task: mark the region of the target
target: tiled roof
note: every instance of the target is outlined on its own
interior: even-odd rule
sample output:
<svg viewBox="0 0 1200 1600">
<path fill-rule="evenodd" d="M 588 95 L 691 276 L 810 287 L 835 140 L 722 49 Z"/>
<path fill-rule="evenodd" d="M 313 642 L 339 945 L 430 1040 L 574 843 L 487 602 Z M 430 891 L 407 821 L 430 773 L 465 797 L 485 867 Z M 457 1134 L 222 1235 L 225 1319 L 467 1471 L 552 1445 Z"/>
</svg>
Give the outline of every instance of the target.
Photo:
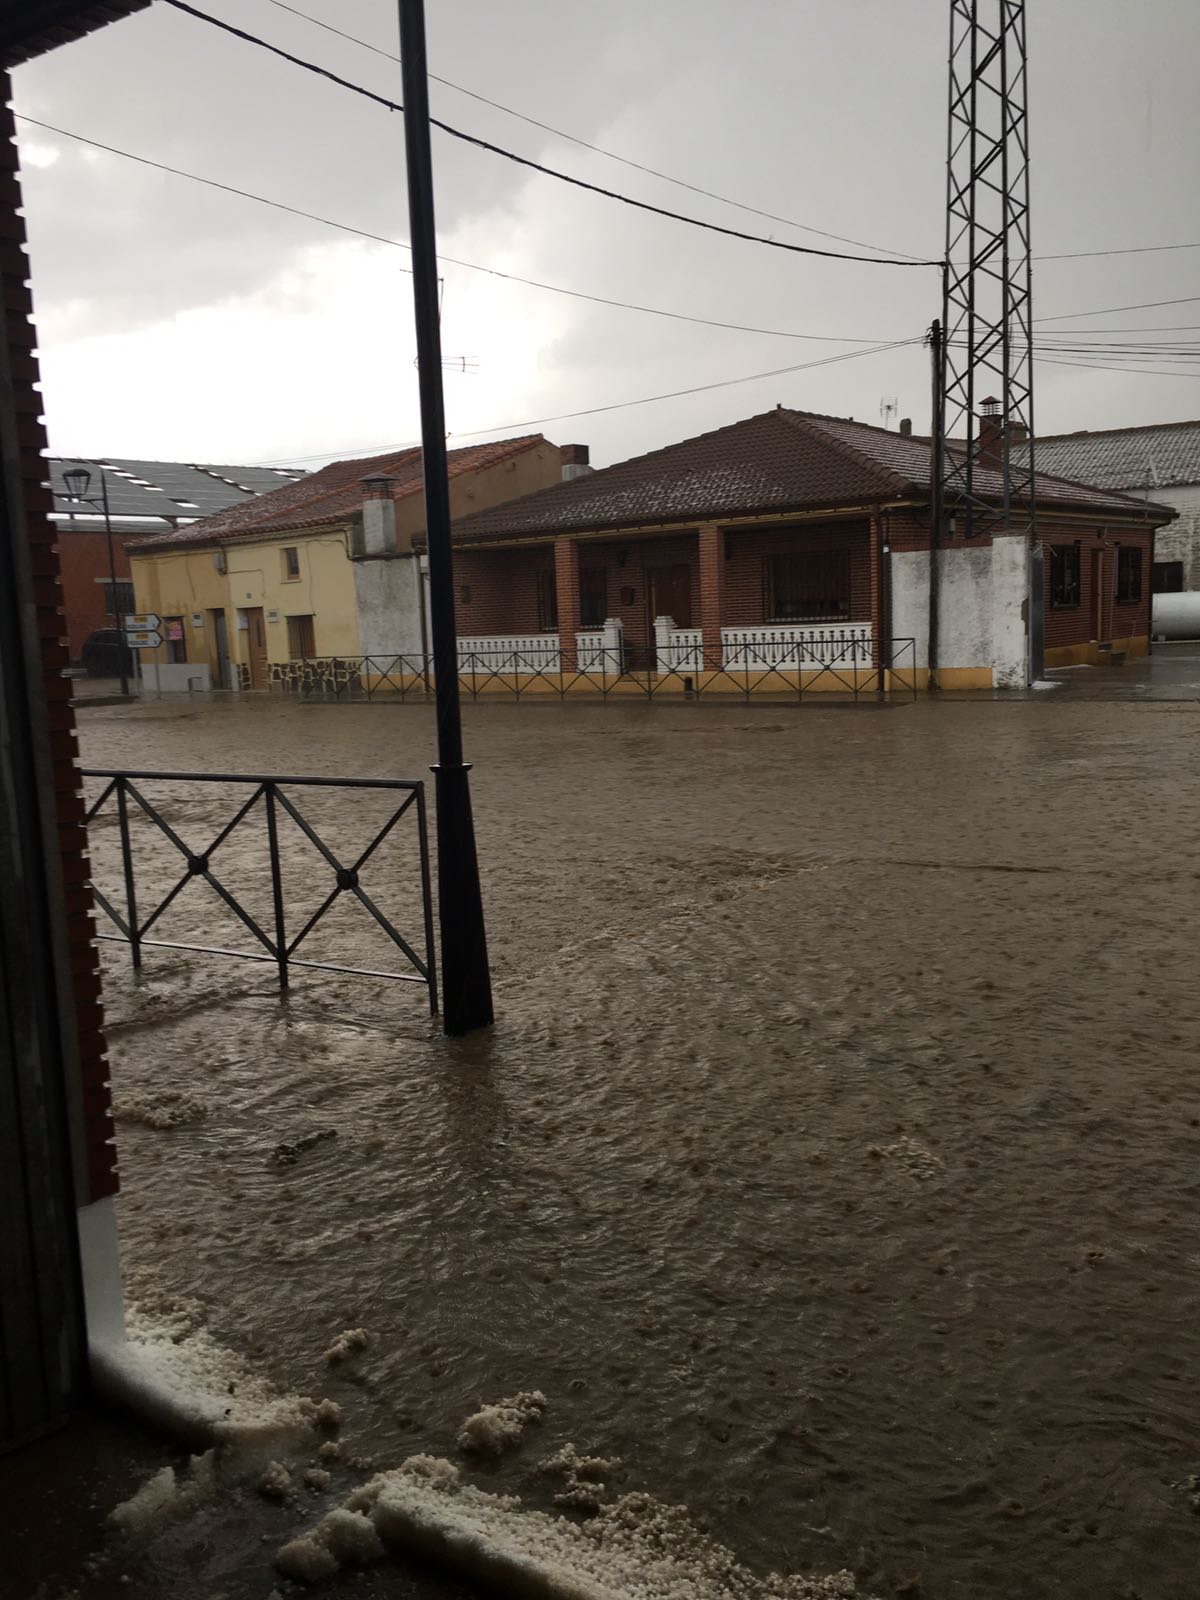
<svg viewBox="0 0 1200 1600">
<path fill-rule="evenodd" d="M 931 477 L 930 442 L 863 423 L 780 408 L 460 519 L 454 525 L 455 541 L 464 543 L 681 523 L 856 506 L 928 497 Z M 1079 511 L 1145 513 L 1145 504 L 1038 474 L 1038 503 Z M 1003 484 L 999 470 L 980 468 L 976 480 L 981 495 L 999 498 Z"/>
<path fill-rule="evenodd" d="M 1050 472 L 1103 488 L 1147 492 L 1177 486 L 1200 484 L 1200 420 L 1130 428 L 1039 437 L 1036 442 L 1037 465 Z"/>
<path fill-rule="evenodd" d="M 392 498 L 399 499 L 421 492 L 423 485 L 422 450 L 417 446 L 386 454 L 335 462 L 292 483 L 166 534 L 153 536 L 128 547 L 141 550 L 195 546 L 251 540 L 269 533 L 320 526 L 343 521 L 360 509 L 363 502 L 362 477 L 382 474 L 393 478 Z M 450 477 L 495 464 L 545 441 L 540 433 L 449 451 L 448 460 Z"/>
<path fill-rule="evenodd" d="M 100 500 L 100 470 L 104 468 L 110 511 L 113 518 L 158 518 L 163 526 L 178 519 L 193 521 L 305 477 L 301 470 L 250 466 L 221 466 L 112 457 L 94 458 L 50 458 L 47 462 L 49 480 L 55 499 L 55 512 L 60 515 L 96 514 L 96 506 L 70 500 L 63 474 L 81 466 L 90 472 L 89 501 Z M 153 526 L 141 530 L 149 537 L 160 530 Z"/>
</svg>

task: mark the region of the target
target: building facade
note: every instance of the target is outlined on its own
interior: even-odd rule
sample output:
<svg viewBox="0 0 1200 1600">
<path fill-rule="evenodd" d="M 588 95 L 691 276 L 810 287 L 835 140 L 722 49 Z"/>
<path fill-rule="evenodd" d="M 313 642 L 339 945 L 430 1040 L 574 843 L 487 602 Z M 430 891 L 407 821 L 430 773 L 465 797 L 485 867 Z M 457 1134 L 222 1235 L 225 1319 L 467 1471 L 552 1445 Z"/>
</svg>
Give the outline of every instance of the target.
<svg viewBox="0 0 1200 1600">
<path fill-rule="evenodd" d="M 81 662 L 88 640 L 97 632 L 116 629 L 118 616 L 136 611 L 127 545 L 135 540 L 170 531 L 299 479 L 301 472 L 280 468 L 143 461 L 112 458 L 53 458 L 47 463 L 54 502 L 53 521 L 57 529 L 67 646 L 72 664 Z M 64 474 L 82 469 L 90 475 L 83 502 L 69 492 Z M 101 498 L 101 474 L 107 490 L 113 539 L 112 571 Z"/>
<path fill-rule="evenodd" d="M 146 686 L 166 691 L 224 689 L 262 690 L 290 680 L 298 663 L 372 655 L 387 630 L 397 631 L 420 649 L 425 611 L 421 565 L 414 544 L 424 525 L 420 449 L 410 449 L 368 459 L 335 463 L 250 504 L 241 504 L 188 526 L 132 543 L 131 564 L 136 610 L 160 617 L 164 641 L 158 649 L 142 652 L 141 667 Z M 564 454 L 539 434 L 450 452 L 451 510 L 460 516 L 562 481 Z"/>
<path fill-rule="evenodd" d="M 1175 520 L 1160 530 L 1156 540 L 1152 577 L 1154 633 L 1200 638 L 1200 420 L 1123 429 L 1065 434 L 1037 439 L 1036 457 L 1039 468 L 1082 482 L 1170 506 L 1176 513 Z M 1105 594 L 1114 574 L 1105 572 Z M 1168 598 L 1181 595 L 1194 596 L 1189 602 Z"/>
<path fill-rule="evenodd" d="M 1155 528 L 1171 520 L 1171 508 L 1038 475 L 1038 549 L 1019 536 L 962 538 L 949 506 L 948 531 L 931 570 L 929 441 L 852 421 L 779 409 L 458 521 L 454 528 L 461 671 L 480 673 L 491 663 L 509 662 L 496 678 L 541 671 L 618 670 L 694 679 L 716 674 L 771 690 L 796 682 L 818 688 L 888 686 L 893 674 L 924 687 L 933 673 L 943 688 L 1023 687 L 1038 664 L 1031 653 L 1031 617 L 1044 590 L 1046 666 L 1098 659 L 1113 649 L 1135 655 L 1148 650 L 1151 558 Z M 983 466 L 976 480 L 981 493 L 999 502 L 1004 490 L 1000 470 Z M 406 638 L 398 628 L 387 643 L 402 651 Z M 930 652 L 931 598 L 937 630 Z"/>
</svg>

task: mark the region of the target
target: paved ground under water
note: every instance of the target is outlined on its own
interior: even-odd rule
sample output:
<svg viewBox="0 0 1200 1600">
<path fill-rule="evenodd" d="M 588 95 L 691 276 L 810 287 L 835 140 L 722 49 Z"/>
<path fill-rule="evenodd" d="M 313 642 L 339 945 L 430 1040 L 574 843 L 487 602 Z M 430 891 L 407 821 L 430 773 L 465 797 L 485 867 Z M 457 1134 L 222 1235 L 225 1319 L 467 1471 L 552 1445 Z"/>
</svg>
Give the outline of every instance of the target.
<svg viewBox="0 0 1200 1600">
<path fill-rule="evenodd" d="M 484 1400 L 539 1387 L 550 1403 L 536 1439 L 480 1480 L 536 1496 L 534 1460 L 565 1442 L 624 1461 L 622 1485 L 686 1504 L 753 1567 L 819 1572 L 850 1566 L 867 1593 L 944 1600 L 1191 1600 L 1200 1553 L 1192 1474 L 1200 1473 L 1200 1081 L 1200 960 L 1200 645 L 1125 669 L 1057 673 L 1055 691 L 876 707 L 478 705 L 465 715 L 496 986 L 497 1028 L 457 1045 L 435 1036 L 419 988 L 310 973 L 281 1005 L 268 966 L 152 950 L 137 984 L 119 945 L 106 955 L 123 1178 L 120 1218 L 126 1264 L 203 1303 L 213 1334 L 256 1359 L 286 1388 L 336 1397 L 357 1450 L 387 1465 L 418 1449 L 452 1454 L 457 1425 Z M 86 708 L 80 735 L 88 766 L 421 777 L 434 759 L 434 718 L 425 707 L 329 707 L 259 700 Z M 405 934 L 419 934 L 411 831 L 400 825 L 362 878 Z M 147 785 L 188 844 L 205 843 L 232 812 L 231 792 Z M 207 890 L 191 885 L 161 922 L 162 937 L 249 942 Z M 338 904 L 312 955 L 373 966 L 391 957 L 360 909 Z M 336 851 L 369 841 L 379 807 L 324 791 L 301 805 Z M 212 858 L 218 876 L 270 917 L 261 834 L 235 833 Z M 297 909 L 319 904 L 330 870 L 288 823 L 286 885 Z M 322 1354 L 341 1330 L 361 1325 L 372 1342 L 351 1368 L 328 1369 Z M 138 832 L 144 905 L 172 850 Z M 94 831 L 97 879 L 119 887 L 111 822 Z M 258 1569 L 240 1557 L 236 1594 L 271 1590 L 267 1546 Z M 208 1556 L 202 1598 L 234 1581 Z"/>
</svg>

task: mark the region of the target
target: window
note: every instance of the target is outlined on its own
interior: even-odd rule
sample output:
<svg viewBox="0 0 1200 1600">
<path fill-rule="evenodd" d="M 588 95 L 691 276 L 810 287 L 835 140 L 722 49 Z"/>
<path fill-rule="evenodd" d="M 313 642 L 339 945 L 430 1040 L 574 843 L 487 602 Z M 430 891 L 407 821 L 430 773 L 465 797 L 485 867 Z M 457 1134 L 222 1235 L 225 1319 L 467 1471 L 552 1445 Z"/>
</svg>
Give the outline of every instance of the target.
<svg viewBox="0 0 1200 1600">
<path fill-rule="evenodd" d="M 603 627 L 608 615 L 607 590 L 607 569 L 603 567 L 588 567 L 580 569 L 580 625 L 583 629 Z"/>
<path fill-rule="evenodd" d="M 284 581 L 293 581 L 298 579 L 300 575 L 299 553 L 297 547 L 284 547 L 281 552 Z"/>
<path fill-rule="evenodd" d="M 1080 586 L 1081 552 L 1078 543 L 1066 546 L 1052 546 L 1050 551 L 1051 565 L 1050 599 L 1052 609 L 1077 608 L 1080 603 Z"/>
<path fill-rule="evenodd" d="M 461 584 L 459 587 L 459 603 L 464 606 L 469 605 L 471 601 L 471 588 L 469 584 Z"/>
<path fill-rule="evenodd" d="M 118 579 L 115 586 L 116 604 L 113 603 L 113 584 L 106 579 L 103 584 L 105 608 L 107 615 L 114 618 L 135 613 L 134 587 L 131 581 Z"/>
<path fill-rule="evenodd" d="M 1142 549 L 1136 546 L 1117 546 L 1116 601 L 1120 604 L 1135 604 L 1141 601 L 1142 593 Z"/>
<path fill-rule="evenodd" d="M 1157 561 L 1153 563 L 1152 574 L 1152 593 L 1178 593 L 1183 591 L 1183 561 Z"/>
<path fill-rule="evenodd" d="M 555 569 L 549 568 L 538 572 L 537 577 L 537 600 L 538 628 L 543 631 L 556 632 L 558 625 L 557 587 Z"/>
<path fill-rule="evenodd" d="M 849 551 L 814 551 L 764 558 L 765 613 L 767 621 L 786 622 L 843 620 L 849 617 L 851 609 L 851 569 Z"/>
<path fill-rule="evenodd" d="M 286 617 L 287 624 L 289 657 L 293 660 L 301 660 L 312 659 L 316 656 L 312 615 L 293 615 Z"/>
<path fill-rule="evenodd" d="M 187 659 L 185 620 L 182 616 L 169 616 L 164 618 L 163 634 L 167 655 L 167 663 L 186 663 Z"/>
</svg>

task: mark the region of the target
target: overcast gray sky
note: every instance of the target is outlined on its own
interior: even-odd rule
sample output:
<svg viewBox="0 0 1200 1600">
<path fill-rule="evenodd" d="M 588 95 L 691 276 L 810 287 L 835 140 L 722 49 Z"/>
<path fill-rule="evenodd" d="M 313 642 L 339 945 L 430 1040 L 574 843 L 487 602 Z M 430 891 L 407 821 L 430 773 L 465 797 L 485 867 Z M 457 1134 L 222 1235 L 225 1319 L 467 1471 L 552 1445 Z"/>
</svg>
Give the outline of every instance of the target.
<svg viewBox="0 0 1200 1600">
<path fill-rule="evenodd" d="M 48 420 L 55 452 L 237 462 L 325 458 L 414 440 L 418 423 L 408 255 L 23 125 L 20 137 Z M 940 256 L 943 241 L 947 0 L 608 0 L 429 0 L 431 71 L 611 151 L 795 222 L 910 254 Z M 15 71 L 15 109 L 62 128 L 395 240 L 407 238 L 401 118 L 158 3 L 146 11 Z M 717 237 L 570 188 L 433 133 L 440 247 L 447 255 L 586 293 L 778 331 L 878 341 L 919 337 L 939 310 L 937 272 L 821 261 Z M 1200 241 L 1200 6 L 1189 0 L 1040 0 L 1029 17 L 1035 255 Z M 446 265 L 442 335 L 446 357 L 467 356 L 479 371 L 445 376 L 450 440 L 550 416 L 844 354 L 855 345 L 725 331 L 592 304 Z M 917 345 L 723 389 L 543 426 L 548 438 L 589 442 L 600 465 L 784 404 L 877 422 L 885 399 L 926 428 L 929 416 L 928 354 Z M 605 186 L 708 220 L 819 246 L 829 241 L 686 192 L 433 83 L 433 113 L 470 131 Z M 1039 432 L 1200 417 L 1200 378 L 1038 366 Z M 1037 264 L 1036 317 L 1200 295 L 1200 248 Z M 397 100 L 399 65 L 315 27 L 270 0 L 200 0 L 203 8 Z M 298 7 L 390 52 L 398 50 L 395 0 L 295 0 Z M 1060 331 L 1200 325 L 1196 303 L 1078 319 Z"/>
</svg>

